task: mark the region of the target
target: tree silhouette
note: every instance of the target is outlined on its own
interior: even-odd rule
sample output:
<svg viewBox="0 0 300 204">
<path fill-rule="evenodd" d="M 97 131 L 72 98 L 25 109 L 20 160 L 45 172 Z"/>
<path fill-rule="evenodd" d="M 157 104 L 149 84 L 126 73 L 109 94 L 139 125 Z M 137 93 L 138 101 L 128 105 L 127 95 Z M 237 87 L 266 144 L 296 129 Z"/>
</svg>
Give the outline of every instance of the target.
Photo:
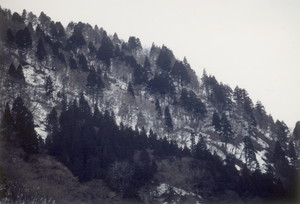
<svg viewBox="0 0 300 204">
<path fill-rule="evenodd" d="M 41 38 L 39 38 L 37 47 L 37 51 L 36 54 L 39 60 L 43 60 L 46 56 L 47 55 L 43 42 Z"/>
<path fill-rule="evenodd" d="M 34 125 L 32 113 L 25 107 L 23 100 L 19 97 L 17 97 L 14 101 L 13 103 L 12 114 L 15 119 L 15 129 L 17 133 L 17 138 L 19 139 L 21 146 L 25 152 L 29 154 L 36 153 L 38 152 L 38 140 L 37 135 L 34 129 Z"/>
<path fill-rule="evenodd" d="M 165 124 L 167 128 L 168 132 L 169 131 L 173 129 L 173 124 L 172 119 L 169 108 L 170 107 L 166 106 L 164 114 L 165 118 L 164 116 L 165 120 Z"/>
<path fill-rule="evenodd" d="M 110 60 L 114 55 L 114 47 L 112 42 L 108 36 L 106 35 L 105 34 L 101 41 L 101 45 L 97 53 L 97 55 L 98 59 L 104 61 L 104 63 L 108 66 L 110 66 Z"/>
<path fill-rule="evenodd" d="M 0 139 L 6 141 L 11 141 L 13 139 L 14 125 L 14 120 L 11 113 L 9 104 L 7 103 L 6 102 L 4 113 L 3 113 L 0 125 L 1 129 L 1 137 Z"/>
</svg>

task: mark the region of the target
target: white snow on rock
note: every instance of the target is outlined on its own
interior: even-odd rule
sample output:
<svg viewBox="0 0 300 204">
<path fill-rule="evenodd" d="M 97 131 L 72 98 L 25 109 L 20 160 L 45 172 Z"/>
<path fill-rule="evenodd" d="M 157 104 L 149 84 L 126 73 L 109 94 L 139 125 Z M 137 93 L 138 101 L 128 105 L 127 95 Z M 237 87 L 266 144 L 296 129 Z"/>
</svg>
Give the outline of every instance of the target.
<svg viewBox="0 0 300 204">
<path fill-rule="evenodd" d="M 264 173 L 266 173 L 267 169 L 266 159 L 267 161 L 265 154 L 268 152 L 265 150 L 263 150 L 256 153 L 256 158 L 259 164 L 261 172 Z"/>
<path fill-rule="evenodd" d="M 183 197 L 188 196 L 193 196 L 200 200 L 202 200 L 202 196 L 194 194 L 195 193 L 189 192 L 188 192 L 180 188 L 177 188 L 165 183 L 161 183 L 156 189 L 154 193 L 153 191 L 153 195 L 157 197 L 160 197 L 167 194 L 173 193 L 174 195 Z M 163 203 L 167 203 L 169 202 L 165 202 Z"/>
</svg>

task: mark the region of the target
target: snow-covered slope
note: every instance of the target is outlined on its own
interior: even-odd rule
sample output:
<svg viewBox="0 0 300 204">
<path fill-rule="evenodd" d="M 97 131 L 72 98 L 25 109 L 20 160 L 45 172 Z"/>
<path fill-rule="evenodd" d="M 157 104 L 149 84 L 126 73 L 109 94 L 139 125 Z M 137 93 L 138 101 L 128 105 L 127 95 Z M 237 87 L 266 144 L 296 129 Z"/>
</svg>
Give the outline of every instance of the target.
<svg viewBox="0 0 300 204">
<path fill-rule="evenodd" d="M 37 132 L 43 139 L 48 136 L 45 128 L 47 115 L 53 107 L 60 108 L 62 100 L 66 99 L 70 102 L 79 97 L 82 92 L 92 108 L 96 103 L 100 109 L 113 112 L 117 123 L 141 130 L 143 128 L 148 132 L 152 129 L 159 137 L 174 141 L 181 147 L 187 146 L 191 148 L 203 138 L 207 148 L 211 153 L 215 153 L 224 160 L 229 155 L 233 155 L 240 163 L 235 167 L 240 170 L 245 162 L 252 171 L 259 168 L 262 172 L 266 172 L 274 147 L 274 142 L 285 136 L 284 149 L 291 138 L 287 128 L 283 130 L 283 135 L 280 135 L 280 128 L 284 127 L 284 123 L 279 121 L 275 123 L 270 115 L 266 114 L 263 107 L 260 103 L 254 105 L 245 90 L 238 88 L 234 89 L 218 82 L 215 78 L 204 73 L 198 81 L 196 76 L 185 59 L 181 62 L 175 58 L 170 50 L 163 46 L 162 48 L 153 45 L 150 50 L 141 48 L 139 39 L 135 38 L 136 46 L 118 39 L 116 35 L 108 36 L 104 30 L 97 27 L 93 28 L 89 24 L 71 23 L 65 29 L 66 34 L 60 36 L 53 34 L 53 23 L 50 19 L 41 19 L 31 15 L 26 15 L 24 24 L 10 27 L 15 31 L 26 26 L 30 28 L 32 39 L 31 49 L 19 49 L 14 46 L 7 46 L 3 37 L 1 45 L 2 55 L 6 57 L 1 66 L 1 109 L 7 101 L 11 102 L 15 96 L 22 95 L 33 113 Z M 174 91 L 169 93 L 160 93 L 149 88 L 150 81 L 160 74 L 165 74 L 170 77 Z M 109 39 L 113 46 L 114 53 L 109 59 L 109 65 L 96 53 L 92 52 L 91 44 L 98 50 L 104 44 L 103 39 Z M 8 83 L 13 80 L 7 71 L 11 63 L 22 64 L 25 82 L 18 82 Z M 195 112 L 195 106 L 200 105 L 191 103 L 183 104 L 182 93 L 185 88 L 193 99 L 199 101 L 205 105 L 205 113 L 200 117 Z M 87 85 L 89 75 L 92 71 L 96 72 L 104 83 L 104 88 L 93 89 Z M 81 45 L 77 45 L 73 48 L 66 48 L 72 36 L 82 35 L 85 42 Z M 43 39 L 46 55 L 42 60 L 37 58 L 38 46 L 38 39 Z M 81 70 L 79 55 L 85 55 L 87 62 L 88 71 Z M 167 127 L 165 109 L 169 107 L 173 128 Z M 52 89 L 51 97 L 46 95 L 46 83 L 48 77 L 52 82 Z M 59 60 L 53 51 L 55 43 L 60 44 L 57 49 L 64 57 L 65 61 Z M 169 61 L 170 71 L 158 62 L 163 56 Z M 141 74 L 146 73 L 147 81 L 136 83 L 140 69 Z M 74 58 L 78 66 L 77 70 L 71 68 L 70 58 Z M 128 83 L 133 83 L 134 96 L 128 92 Z M 160 106 L 162 114 L 158 112 L 156 105 L 157 100 Z M 250 144 L 245 145 L 245 137 L 250 137 Z M 218 115 L 219 121 L 214 123 L 214 115 Z M 41 30 L 44 34 L 38 34 L 37 27 Z M 180 68 L 176 71 L 176 62 Z M 150 59 L 147 66 L 145 59 Z M 77 43 L 71 41 L 72 45 Z M 216 128 L 220 124 L 220 129 Z"/>
</svg>

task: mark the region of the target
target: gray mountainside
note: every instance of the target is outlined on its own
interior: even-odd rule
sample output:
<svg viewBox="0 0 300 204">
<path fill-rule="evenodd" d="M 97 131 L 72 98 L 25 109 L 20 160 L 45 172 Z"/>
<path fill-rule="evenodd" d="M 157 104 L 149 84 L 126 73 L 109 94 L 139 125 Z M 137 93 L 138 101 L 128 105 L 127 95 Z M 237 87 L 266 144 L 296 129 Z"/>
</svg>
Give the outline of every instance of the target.
<svg viewBox="0 0 300 204">
<path fill-rule="evenodd" d="M 294 155 L 289 153 L 291 148 L 297 149 L 300 138 L 298 132 L 293 134 L 283 121 L 274 121 L 271 115 L 266 112 L 264 106 L 259 102 L 253 103 L 246 90 L 238 87 L 233 89 L 227 85 L 217 81 L 214 76 L 208 75 L 204 69 L 202 77 L 197 77 L 185 57 L 183 60 L 176 59 L 171 50 L 164 46 L 160 47 L 153 44 L 150 49 L 142 47 L 139 38 L 131 36 L 127 42 L 118 38 L 117 34 L 109 35 L 103 28 L 93 27 L 89 24 L 71 22 L 65 29 L 60 22 L 54 22 L 42 12 L 38 18 L 33 13 L 24 11 L 22 15 L 12 14 L 7 10 L 1 10 L 0 19 L 0 93 L 1 97 L 0 109 L 3 114 L 7 101 L 11 104 L 19 95 L 23 100 L 25 104 L 32 113 L 36 132 L 45 140 L 47 136 L 46 119 L 54 106 L 60 113 L 63 108 L 62 102 L 66 99 L 70 102 L 84 96 L 91 108 L 96 106 L 101 110 L 107 110 L 113 115 L 117 124 L 141 131 L 153 131 L 160 138 L 175 142 L 181 148 L 188 147 L 193 152 L 197 143 L 203 142 L 211 154 L 217 155 L 225 162 L 229 157 L 235 160 L 235 167 L 239 172 L 245 165 L 253 172 L 258 169 L 263 173 L 268 172 L 269 168 L 274 166 L 274 155 L 277 143 L 284 150 L 286 159 L 291 166 L 296 164 L 298 152 Z"/>
</svg>

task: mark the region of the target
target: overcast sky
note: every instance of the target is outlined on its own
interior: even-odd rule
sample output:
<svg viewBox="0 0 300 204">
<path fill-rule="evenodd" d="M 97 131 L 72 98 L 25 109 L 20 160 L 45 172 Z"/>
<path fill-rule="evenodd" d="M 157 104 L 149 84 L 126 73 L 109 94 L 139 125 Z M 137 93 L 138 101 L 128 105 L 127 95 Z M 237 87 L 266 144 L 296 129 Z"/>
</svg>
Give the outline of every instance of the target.
<svg viewBox="0 0 300 204">
<path fill-rule="evenodd" d="M 42 10 L 55 21 L 61 21 L 65 26 L 70 21 L 81 21 L 104 28 L 110 34 L 117 32 L 119 38 L 127 40 L 129 36 L 139 37 L 144 47 L 150 47 L 153 42 L 160 47 L 163 43 L 172 50 L 177 58 L 182 59 L 185 55 L 193 68 L 200 77 L 205 67 L 208 74 L 216 75 L 217 80 L 229 85 L 233 88 L 237 85 L 247 90 L 254 103 L 259 99 L 264 105 L 267 112 L 272 114 L 275 119 L 284 120 L 289 127 L 293 128 L 297 120 L 300 120 L 300 0 L 294 0 L 194 0 L 88 0 L 84 1 L 66 0 L 51 0 L 47 1 L 37 0 L 1 0 L 1 6 L 21 13 L 24 8 L 28 11 L 33 11 L 37 16 Z"/>
</svg>

